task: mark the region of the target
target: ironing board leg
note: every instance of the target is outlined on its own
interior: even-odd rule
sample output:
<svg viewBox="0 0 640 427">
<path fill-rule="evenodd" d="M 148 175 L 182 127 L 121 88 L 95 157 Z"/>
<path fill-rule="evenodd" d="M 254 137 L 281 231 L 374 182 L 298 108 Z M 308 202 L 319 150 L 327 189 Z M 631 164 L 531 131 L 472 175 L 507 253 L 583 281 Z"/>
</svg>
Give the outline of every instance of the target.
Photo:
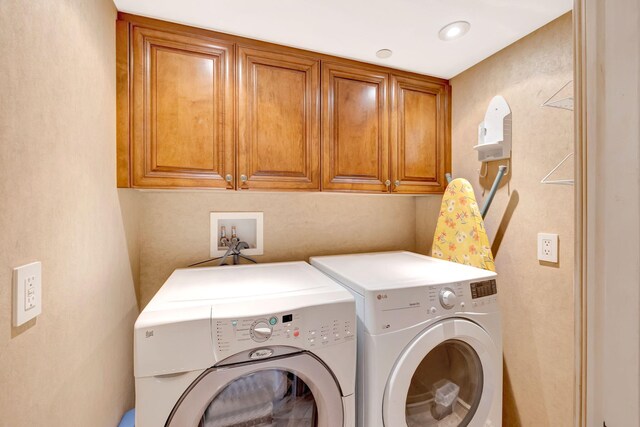
<svg viewBox="0 0 640 427">
<path fill-rule="evenodd" d="M 508 167 L 504 165 L 499 165 L 499 169 L 493 184 L 490 190 L 484 205 L 481 210 L 481 216 L 484 218 L 492 202 L 496 192 L 503 177 Z"/>
<path fill-rule="evenodd" d="M 447 181 L 447 183 L 451 183 L 451 182 L 453 179 L 451 174 L 446 172 L 445 177 Z"/>
</svg>

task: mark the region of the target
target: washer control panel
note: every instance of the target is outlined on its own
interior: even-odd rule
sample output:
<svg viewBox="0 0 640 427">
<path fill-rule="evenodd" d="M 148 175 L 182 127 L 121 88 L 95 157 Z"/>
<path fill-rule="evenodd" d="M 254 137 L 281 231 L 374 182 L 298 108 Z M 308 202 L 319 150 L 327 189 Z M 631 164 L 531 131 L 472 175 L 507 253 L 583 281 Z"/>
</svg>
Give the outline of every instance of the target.
<svg viewBox="0 0 640 427">
<path fill-rule="evenodd" d="M 439 285 L 394 289 L 372 293 L 365 303 L 367 307 L 364 311 L 368 313 L 367 325 L 374 325 L 375 330 L 367 330 L 371 334 L 382 334 L 398 330 L 441 317 L 467 313 L 488 313 L 498 311 L 497 290 L 496 279 L 480 281 L 458 282 Z"/>
<path fill-rule="evenodd" d="M 490 296 L 497 294 L 497 286 L 495 278 L 494 279 L 476 282 L 471 282 L 470 287 L 472 298 L 475 299 Z"/>
<path fill-rule="evenodd" d="M 311 349 L 333 345 L 355 339 L 356 324 L 354 308 L 343 310 L 337 309 L 335 304 L 323 309 L 316 307 L 287 312 L 275 313 L 250 318 L 212 319 L 214 349 L 222 356 L 230 355 L 242 351 L 256 347 L 256 344 L 267 345 L 286 345 L 300 348 Z"/>
</svg>

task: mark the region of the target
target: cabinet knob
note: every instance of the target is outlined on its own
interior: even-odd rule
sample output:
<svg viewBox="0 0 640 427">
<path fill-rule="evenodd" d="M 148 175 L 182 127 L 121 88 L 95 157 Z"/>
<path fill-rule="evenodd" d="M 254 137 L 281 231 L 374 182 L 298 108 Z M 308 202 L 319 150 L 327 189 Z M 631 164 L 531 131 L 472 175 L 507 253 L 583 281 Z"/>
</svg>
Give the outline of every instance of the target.
<svg viewBox="0 0 640 427">
<path fill-rule="evenodd" d="M 387 188 L 389 188 L 391 184 L 391 182 L 388 178 L 384 183 Z"/>
<path fill-rule="evenodd" d="M 401 183 L 401 181 L 399 180 L 395 180 L 394 183 L 395 187 L 399 187 Z"/>
<path fill-rule="evenodd" d="M 247 180 L 247 176 L 243 174 L 240 176 L 241 182 L 245 183 Z"/>
<path fill-rule="evenodd" d="M 227 174 L 225 177 L 225 181 L 228 183 L 232 183 L 233 179 L 233 176 L 231 174 Z"/>
</svg>

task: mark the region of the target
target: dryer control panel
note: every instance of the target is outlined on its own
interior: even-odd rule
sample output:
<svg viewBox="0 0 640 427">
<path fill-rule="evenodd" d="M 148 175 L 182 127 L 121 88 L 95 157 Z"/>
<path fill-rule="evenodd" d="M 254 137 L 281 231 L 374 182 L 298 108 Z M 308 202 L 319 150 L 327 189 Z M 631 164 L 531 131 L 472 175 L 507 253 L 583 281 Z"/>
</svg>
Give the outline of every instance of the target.
<svg viewBox="0 0 640 427">
<path fill-rule="evenodd" d="M 450 317 L 458 314 L 463 315 L 467 313 L 489 313 L 498 311 L 497 284 L 495 279 L 477 281 L 458 282 L 436 285 L 420 286 L 367 293 L 365 315 L 366 319 L 365 324 L 374 326 L 376 330 L 367 330 L 370 334 L 374 335 L 386 333 L 413 326 L 420 323 L 444 317 Z"/>
<path fill-rule="evenodd" d="M 352 304 L 347 304 L 346 309 L 341 309 L 342 304 L 334 304 L 324 307 L 311 307 L 283 312 L 275 312 L 253 317 L 238 318 L 212 319 L 214 351 L 222 358 L 247 350 L 267 345 L 282 345 L 311 350 L 350 341 L 355 339 L 356 325 L 355 314 Z"/>
</svg>

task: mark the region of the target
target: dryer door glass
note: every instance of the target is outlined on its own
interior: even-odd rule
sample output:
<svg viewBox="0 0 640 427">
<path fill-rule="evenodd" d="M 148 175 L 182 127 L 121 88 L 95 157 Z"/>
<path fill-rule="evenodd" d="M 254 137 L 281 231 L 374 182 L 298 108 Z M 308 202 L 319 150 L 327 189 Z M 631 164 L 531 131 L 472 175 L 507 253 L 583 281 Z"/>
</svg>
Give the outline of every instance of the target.
<svg viewBox="0 0 640 427">
<path fill-rule="evenodd" d="M 450 426 L 467 426 L 472 419 L 478 407 L 482 395 L 483 385 L 483 374 L 481 361 L 475 350 L 468 344 L 459 340 L 451 339 L 441 343 L 431 350 L 422 361 L 412 376 L 406 400 L 406 420 L 408 427 L 437 426 L 443 425 Z"/>
<path fill-rule="evenodd" d="M 289 426 L 312 427 L 317 425 L 318 414 L 315 399 L 308 385 L 299 377 L 289 371 L 272 369 L 259 371 L 240 377 L 230 383 L 214 398 L 205 411 L 199 425 L 201 427 L 262 426 Z"/>
</svg>

